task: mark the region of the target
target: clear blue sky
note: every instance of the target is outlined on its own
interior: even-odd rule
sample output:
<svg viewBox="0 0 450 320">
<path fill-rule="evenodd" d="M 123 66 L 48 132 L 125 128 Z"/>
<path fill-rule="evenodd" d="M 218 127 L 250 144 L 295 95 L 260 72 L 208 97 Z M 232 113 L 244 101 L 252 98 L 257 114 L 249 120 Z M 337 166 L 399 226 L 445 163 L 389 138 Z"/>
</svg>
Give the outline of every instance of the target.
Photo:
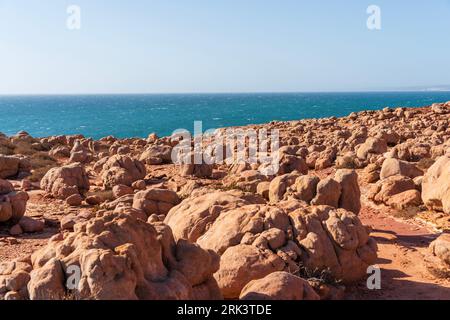
<svg viewBox="0 0 450 320">
<path fill-rule="evenodd" d="M 136 93 L 193 92 L 321 91 L 390 90 L 415 87 L 450 86 L 450 0 L 345 0 L 304 1 L 300 0 L 92 0 L 0 0 L 0 94 L 41 93 Z M 380 6 L 382 17 L 382 31 L 369 31 L 366 26 L 367 7 L 372 4 Z M 66 28 L 67 6 L 73 4 L 81 6 L 81 31 L 70 31 Z"/>
</svg>

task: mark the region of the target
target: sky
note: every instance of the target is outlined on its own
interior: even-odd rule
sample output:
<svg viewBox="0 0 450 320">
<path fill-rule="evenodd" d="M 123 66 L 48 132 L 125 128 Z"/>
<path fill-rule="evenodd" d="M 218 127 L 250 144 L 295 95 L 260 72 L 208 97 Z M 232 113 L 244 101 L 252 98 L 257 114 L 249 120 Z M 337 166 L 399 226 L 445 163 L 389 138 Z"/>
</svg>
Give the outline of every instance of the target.
<svg viewBox="0 0 450 320">
<path fill-rule="evenodd" d="M 145 93 L 272 92 L 357 91 L 382 90 L 408 90 L 412 88 L 450 88 L 450 0 L 345 0 L 145 0 L 0 0 L 0 94 Z M 377 5 L 381 11 L 381 30 L 369 30 L 366 23 L 369 16 L 366 9 L 371 5 Z M 80 30 L 67 29 L 68 5 L 77 5 L 80 9 Z"/>
</svg>

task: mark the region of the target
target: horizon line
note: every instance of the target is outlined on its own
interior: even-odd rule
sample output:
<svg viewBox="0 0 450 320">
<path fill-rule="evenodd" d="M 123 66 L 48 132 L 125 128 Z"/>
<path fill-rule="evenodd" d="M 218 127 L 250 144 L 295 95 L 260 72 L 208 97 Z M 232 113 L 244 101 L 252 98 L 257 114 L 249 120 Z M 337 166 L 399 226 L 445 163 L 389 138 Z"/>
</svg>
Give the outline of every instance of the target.
<svg viewBox="0 0 450 320">
<path fill-rule="evenodd" d="M 0 96 L 69 96 L 82 95 L 86 96 L 95 95 L 163 95 L 204 95 L 208 94 L 212 95 L 231 94 L 293 94 L 298 93 L 302 94 L 321 93 L 401 93 L 414 92 L 429 93 L 450 92 L 450 88 L 446 89 L 398 89 L 376 90 L 342 90 L 320 91 L 322 90 L 314 91 L 227 91 L 219 92 L 221 91 L 189 92 L 120 92 L 116 93 L 110 92 L 86 93 L 78 92 L 80 93 L 0 93 Z"/>
</svg>

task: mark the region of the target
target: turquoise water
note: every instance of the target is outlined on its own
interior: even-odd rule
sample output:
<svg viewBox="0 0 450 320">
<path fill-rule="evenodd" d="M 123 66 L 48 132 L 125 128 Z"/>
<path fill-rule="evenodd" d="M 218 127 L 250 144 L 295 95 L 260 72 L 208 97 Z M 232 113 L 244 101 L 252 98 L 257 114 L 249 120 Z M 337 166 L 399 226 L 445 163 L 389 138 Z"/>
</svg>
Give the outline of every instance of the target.
<svg viewBox="0 0 450 320">
<path fill-rule="evenodd" d="M 109 135 L 120 137 L 146 137 L 149 133 L 154 132 L 161 136 L 170 134 L 176 129 L 183 128 L 193 131 L 193 121 L 203 121 L 203 129 L 217 128 L 228 126 L 264 123 L 273 120 L 290 120 L 334 116 L 345 116 L 354 111 L 381 109 L 385 107 L 410 106 L 423 106 L 438 102 L 450 101 L 450 92 L 378 92 L 376 93 L 298 93 L 232 94 L 178 94 L 132 95 L 17 96 L 0 96 L 0 131 L 10 136 L 21 130 L 25 130 L 34 136 L 41 137 L 52 135 L 80 133 L 90 137 L 98 138 Z"/>
</svg>

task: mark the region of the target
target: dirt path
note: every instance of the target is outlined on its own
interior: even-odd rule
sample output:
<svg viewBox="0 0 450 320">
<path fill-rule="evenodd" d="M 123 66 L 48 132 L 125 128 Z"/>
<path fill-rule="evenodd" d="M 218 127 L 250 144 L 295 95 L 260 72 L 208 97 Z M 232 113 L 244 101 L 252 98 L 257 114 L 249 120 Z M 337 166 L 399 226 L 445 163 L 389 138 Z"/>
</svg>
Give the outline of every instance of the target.
<svg viewBox="0 0 450 320">
<path fill-rule="evenodd" d="M 369 290 L 364 283 L 348 289 L 347 299 L 384 299 L 388 300 L 395 299 L 450 299 L 450 281 L 436 278 L 431 275 L 425 267 L 424 258 L 430 243 L 439 235 L 432 228 L 420 225 L 420 223 L 413 220 L 402 220 L 393 218 L 377 208 L 364 206 L 360 214 L 361 221 L 372 228 L 372 235 L 378 243 L 378 265 L 381 269 L 381 290 Z"/>
</svg>

